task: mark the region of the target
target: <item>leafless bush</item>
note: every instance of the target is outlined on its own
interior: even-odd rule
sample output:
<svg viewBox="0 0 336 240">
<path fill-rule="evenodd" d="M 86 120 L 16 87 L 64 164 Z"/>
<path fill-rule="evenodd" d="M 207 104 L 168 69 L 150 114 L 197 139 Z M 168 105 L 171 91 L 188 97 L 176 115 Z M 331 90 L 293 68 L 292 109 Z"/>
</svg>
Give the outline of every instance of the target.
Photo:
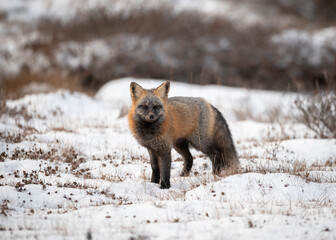
<svg viewBox="0 0 336 240">
<path fill-rule="evenodd" d="M 186 81 L 199 84 L 218 84 L 269 89 L 284 89 L 291 83 L 286 69 L 280 69 L 276 64 L 277 57 L 269 42 L 269 36 L 275 31 L 256 26 L 246 30 L 238 29 L 228 20 L 218 17 L 212 17 L 205 20 L 196 12 L 184 12 L 176 13 L 168 6 L 157 9 L 136 11 L 126 16 L 122 14 L 110 14 L 103 8 L 93 9 L 83 14 L 78 14 L 67 22 L 63 22 L 51 19 L 40 19 L 38 28 L 41 33 L 50 37 L 50 42 L 42 45 L 38 43 L 32 43 L 33 51 L 52 56 L 60 44 L 73 41 L 84 45 L 93 40 L 102 39 L 107 45 L 109 49 L 115 49 L 108 59 L 102 60 L 98 56 L 87 66 L 82 65 L 68 70 L 77 74 L 84 86 L 96 89 L 111 79 L 128 76 L 173 79 L 179 81 Z"/>
<path fill-rule="evenodd" d="M 314 1 L 315 5 L 315 16 L 321 18 L 325 21 L 330 20 L 330 19 L 335 20 L 336 2 L 333 0 L 316 0 Z"/>
<path fill-rule="evenodd" d="M 148 10 L 140 9 L 125 16 L 123 13 L 111 14 L 103 8 L 92 9 L 84 13 L 80 13 L 68 21 L 64 22 L 52 19 L 40 19 L 38 30 L 52 40 L 48 43 L 32 43 L 33 50 L 52 56 L 60 44 L 70 42 L 76 42 L 84 45 L 88 42 L 99 39 L 104 40 L 108 49 L 115 49 L 108 58 L 102 60 L 97 55 L 87 67 L 83 65 L 67 70 L 77 74 L 85 86 L 96 89 L 111 79 L 129 76 L 151 78 L 173 79 L 179 81 L 187 81 L 199 84 L 219 84 L 252 88 L 280 90 L 295 89 L 292 75 L 299 79 L 304 79 L 306 89 L 314 89 L 317 81 L 320 86 L 326 85 L 326 79 L 321 74 L 322 64 L 332 76 L 334 72 L 334 65 L 333 60 L 327 59 L 313 70 L 305 61 L 301 64 L 291 63 L 284 66 L 278 63 L 284 57 L 275 50 L 280 46 L 272 44 L 269 40 L 272 35 L 281 29 L 258 26 L 250 27 L 244 30 L 236 28 L 233 22 L 223 18 L 214 16 L 206 19 L 200 18 L 199 13 L 190 11 L 174 12 L 169 5 L 160 8 Z"/>
<path fill-rule="evenodd" d="M 47 67 L 39 72 L 31 74 L 34 62 L 29 59 L 21 66 L 22 70 L 18 77 L 4 82 L 5 95 L 9 96 L 20 86 L 35 79 L 39 82 L 47 80 L 50 85 L 57 87 L 61 86 L 78 90 L 83 85 L 85 90 L 96 90 L 105 83 L 113 79 L 128 76 L 147 78 L 173 79 L 177 81 L 190 82 L 198 84 L 215 84 L 254 88 L 280 90 L 300 90 L 298 86 L 304 86 L 303 89 L 314 89 L 317 85 L 324 87 L 328 84 L 326 76 L 320 72 L 325 68 L 330 76 L 331 81 L 336 85 L 335 65 L 333 59 L 327 58 L 315 67 L 308 66 L 306 61 L 299 61 L 295 57 L 291 63 L 281 64 L 282 60 L 289 54 L 301 56 L 293 50 L 303 48 L 301 44 L 283 52 L 284 56 L 277 51 L 278 45 L 270 42 L 270 37 L 284 29 L 280 27 L 269 28 L 258 25 L 249 27 L 245 29 L 237 28 L 231 20 L 216 16 L 202 18 L 198 12 L 186 11 L 176 12 L 170 5 L 164 5 L 159 8 L 149 9 L 145 8 L 125 13 L 111 13 L 103 7 L 83 10 L 65 21 L 44 17 L 37 21 L 37 30 L 44 39 L 38 38 L 28 41 L 22 48 L 34 55 L 42 56 L 48 59 Z M 287 9 L 291 15 L 296 15 L 289 9 L 295 9 L 302 6 L 302 0 L 298 3 L 274 5 L 281 9 Z M 67 58 L 76 60 L 74 65 L 67 63 Z M 300 28 L 303 23 L 294 23 L 290 26 Z M 59 74 L 61 68 L 66 75 Z M 98 41 L 101 45 L 90 44 Z M 267 4 L 275 4 L 268 1 L 263 1 Z M 331 0 L 321 0 L 318 2 L 326 2 Z M 100 46 L 105 51 L 100 51 Z M 47 69 L 49 74 L 44 74 Z M 101 52 L 105 53 L 103 58 Z M 58 82 L 62 84 L 53 84 Z"/>
<path fill-rule="evenodd" d="M 321 92 L 314 96 L 309 95 L 302 97 L 298 97 L 295 103 L 296 109 L 295 118 L 300 122 L 306 125 L 310 129 L 314 131 L 318 137 L 323 138 L 336 138 L 336 96 L 335 92 Z"/>
<path fill-rule="evenodd" d="M 289 14 L 297 18 L 301 18 L 301 20 L 307 20 L 305 19 L 311 20 L 315 22 L 320 22 L 324 23 L 335 20 L 336 2 L 333 0 L 298 0 L 294 1 L 278 0 L 273 1 L 261 0 L 256 1 L 260 2 L 265 5 L 275 6 L 284 13 Z"/>
</svg>

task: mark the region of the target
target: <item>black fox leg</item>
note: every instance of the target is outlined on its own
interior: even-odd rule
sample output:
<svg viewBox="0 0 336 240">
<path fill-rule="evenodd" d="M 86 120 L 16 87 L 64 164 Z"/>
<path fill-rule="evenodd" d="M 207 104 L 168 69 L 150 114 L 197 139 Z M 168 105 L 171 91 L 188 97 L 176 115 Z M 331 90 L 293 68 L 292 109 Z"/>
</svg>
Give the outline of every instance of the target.
<svg viewBox="0 0 336 240">
<path fill-rule="evenodd" d="M 153 153 L 154 152 L 148 149 L 149 154 L 150 156 L 150 160 L 152 171 L 151 182 L 158 183 L 159 183 L 160 179 L 160 172 L 159 167 L 158 160 L 157 156 Z"/>
<path fill-rule="evenodd" d="M 193 158 L 189 150 L 189 143 L 187 140 L 183 139 L 176 142 L 174 146 L 175 150 L 182 156 L 184 160 L 184 164 L 183 169 L 181 173 L 181 176 L 188 176 L 190 173 L 193 163 Z"/>
<path fill-rule="evenodd" d="M 159 165 L 161 180 L 161 188 L 164 189 L 170 188 L 170 177 L 171 159 L 171 153 L 169 152 L 164 155 L 159 157 Z"/>
<path fill-rule="evenodd" d="M 219 154 L 221 154 L 217 152 L 212 156 L 211 160 L 212 162 L 213 174 L 219 175 L 217 174 L 219 174 L 221 169 L 220 164 L 221 158 L 220 160 Z"/>
<path fill-rule="evenodd" d="M 215 149 L 217 148 L 213 149 L 209 152 L 208 151 L 208 155 L 212 163 L 213 174 L 214 174 L 218 175 L 224 167 L 224 163 L 225 161 L 223 153 L 220 149 Z"/>
</svg>

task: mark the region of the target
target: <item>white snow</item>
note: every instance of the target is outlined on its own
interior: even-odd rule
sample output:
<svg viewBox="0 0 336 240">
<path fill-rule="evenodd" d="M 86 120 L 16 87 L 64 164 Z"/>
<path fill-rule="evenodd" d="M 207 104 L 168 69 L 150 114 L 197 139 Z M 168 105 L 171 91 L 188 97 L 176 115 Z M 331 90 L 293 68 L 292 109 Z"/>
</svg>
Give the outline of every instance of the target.
<svg viewBox="0 0 336 240">
<path fill-rule="evenodd" d="M 81 93 L 65 91 L 27 95 L 22 99 L 7 101 L 7 110 L 0 117 L 0 153 L 3 160 L 0 164 L 0 219 L 1 239 L 85 239 L 90 232 L 93 239 L 285 239 L 332 239 L 336 237 L 336 158 L 336 139 L 316 139 L 313 133 L 303 125 L 281 118 L 279 122 L 268 122 L 269 109 L 278 109 L 281 115 L 290 112 L 296 96 L 292 94 L 216 86 L 199 86 L 183 83 L 171 82 L 170 96 L 193 96 L 203 97 L 221 110 L 228 121 L 237 149 L 241 164 L 241 173 L 221 177 L 212 175 L 211 162 L 205 155 L 195 150 L 190 151 L 195 158 L 191 176 L 180 178 L 183 162 L 174 150 L 171 174 L 171 189 L 162 191 L 157 184 L 150 183 L 151 169 L 147 151 L 137 143 L 130 133 L 126 117 L 119 118 L 122 107 L 130 107 L 129 84 L 134 81 L 147 88 L 157 87 L 164 80 L 125 78 L 109 82 L 99 90 L 94 98 Z M 237 110 L 248 115 L 245 120 L 239 120 Z"/>
</svg>

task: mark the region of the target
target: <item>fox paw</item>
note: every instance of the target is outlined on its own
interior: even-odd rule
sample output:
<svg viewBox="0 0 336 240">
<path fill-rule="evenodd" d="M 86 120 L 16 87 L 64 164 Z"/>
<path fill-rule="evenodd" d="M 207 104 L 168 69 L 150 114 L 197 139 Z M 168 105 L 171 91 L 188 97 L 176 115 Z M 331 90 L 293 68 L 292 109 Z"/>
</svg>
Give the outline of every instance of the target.
<svg viewBox="0 0 336 240">
<path fill-rule="evenodd" d="M 190 175 L 190 171 L 188 172 L 183 170 L 180 175 L 182 177 L 186 177 Z"/>
<path fill-rule="evenodd" d="M 159 188 L 164 189 L 169 189 L 170 187 L 170 183 L 166 184 L 167 183 L 162 183 L 161 181 L 161 187 Z"/>
</svg>

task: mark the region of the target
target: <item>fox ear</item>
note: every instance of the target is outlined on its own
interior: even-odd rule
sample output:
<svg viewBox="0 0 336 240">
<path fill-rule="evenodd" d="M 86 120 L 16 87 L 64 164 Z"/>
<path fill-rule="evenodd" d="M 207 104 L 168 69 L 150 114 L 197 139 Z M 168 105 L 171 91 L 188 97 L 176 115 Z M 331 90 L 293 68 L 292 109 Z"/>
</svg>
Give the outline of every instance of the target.
<svg viewBox="0 0 336 240">
<path fill-rule="evenodd" d="M 170 82 L 168 81 L 166 81 L 157 88 L 154 90 L 155 94 L 161 98 L 165 99 L 169 96 L 168 95 L 170 88 Z"/>
<path fill-rule="evenodd" d="M 131 82 L 130 87 L 130 92 L 132 100 L 136 100 L 141 97 L 141 96 L 144 92 L 145 90 L 138 84 L 134 82 Z"/>
</svg>

